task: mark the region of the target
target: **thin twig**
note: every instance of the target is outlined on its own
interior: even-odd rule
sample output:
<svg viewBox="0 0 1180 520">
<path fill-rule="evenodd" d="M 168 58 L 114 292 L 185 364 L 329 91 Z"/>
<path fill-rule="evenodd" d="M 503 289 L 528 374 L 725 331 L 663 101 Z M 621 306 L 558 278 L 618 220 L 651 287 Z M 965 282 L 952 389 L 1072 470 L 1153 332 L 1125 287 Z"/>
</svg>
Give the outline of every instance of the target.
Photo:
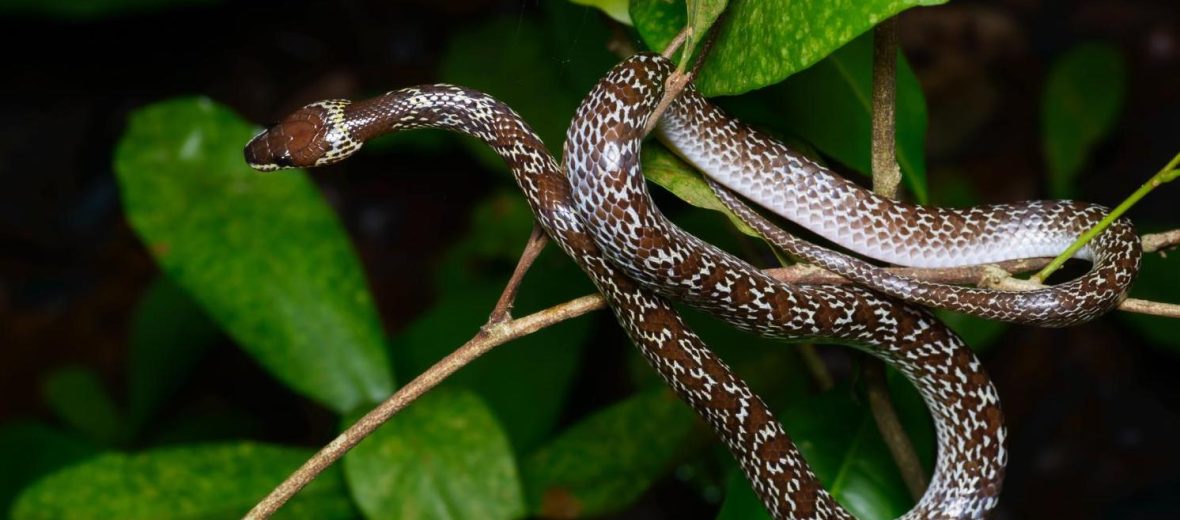
<svg viewBox="0 0 1180 520">
<path fill-rule="evenodd" d="M 1146 253 L 1162 251 L 1180 245 L 1180 229 L 1158 233 L 1142 235 L 1141 240 L 1142 250 Z"/>
<path fill-rule="evenodd" d="M 686 26 L 681 30 L 665 48 L 663 52 L 661 53 L 663 57 L 670 60 L 672 56 L 685 42 L 690 32 L 690 28 Z"/>
<path fill-rule="evenodd" d="M 862 365 L 862 373 L 866 386 L 866 393 L 876 424 L 901 472 L 904 481 L 912 496 L 916 500 L 922 496 L 928 484 L 923 469 L 916 459 L 916 450 L 897 419 L 897 413 L 891 401 L 883 363 L 873 357 L 872 362 Z M 913 464 L 901 464 L 900 461 L 907 460 L 911 457 L 915 459 Z"/>
<path fill-rule="evenodd" d="M 1132 298 L 1127 298 L 1120 304 L 1118 308 L 1124 311 L 1157 316 L 1175 318 L 1180 318 L 1180 305 Z"/>
<path fill-rule="evenodd" d="M 901 175 L 895 155 L 895 110 L 897 46 L 896 18 L 889 18 L 877 25 L 874 31 L 874 51 L 872 75 L 872 175 L 874 192 L 887 198 L 896 198 Z"/>
<path fill-rule="evenodd" d="M 835 385 L 835 380 L 823 359 L 820 355 L 814 344 L 808 343 L 798 345 L 799 354 L 805 368 L 811 376 L 817 387 L 820 392 L 824 392 L 832 389 Z"/>
<path fill-rule="evenodd" d="M 896 18 L 889 18 L 878 24 L 874 31 L 874 53 L 872 75 L 872 174 L 874 191 L 879 195 L 896 199 L 901 178 L 900 170 L 896 159 L 895 138 L 895 115 L 897 47 Z M 913 498 L 917 501 L 926 490 L 927 481 L 913 445 L 902 426 L 891 400 L 885 377 L 885 366 L 880 359 L 870 358 L 863 363 L 862 368 L 870 408 L 876 424 Z"/>
<path fill-rule="evenodd" d="M 657 126 L 662 115 L 671 104 L 698 74 L 715 41 L 719 24 L 725 17 L 719 17 L 714 25 L 708 32 L 700 52 L 697 56 L 692 69 L 684 72 L 683 67 L 679 67 L 666 79 L 664 95 L 652 113 L 645 129 L 645 134 L 649 133 Z M 676 49 L 691 32 L 690 27 L 685 27 L 663 52 L 663 56 L 669 59 Z M 681 59 L 681 65 L 687 63 L 686 59 Z M 693 49 L 685 49 L 688 53 Z"/>
<path fill-rule="evenodd" d="M 884 269 L 892 273 L 920 280 L 952 284 L 964 284 L 1012 290 L 1028 290 L 1046 287 L 1041 284 L 1017 278 L 1012 275 L 1035 270 L 1051 262 L 1050 258 L 1034 258 L 1001 262 L 996 264 L 946 268 L 910 268 L 890 267 Z M 781 281 L 807 285 L 851 285 L 855 283 L 834 273 L 810 264 L 798 264 L 789 267 L 766 269 L 767 274 Z M 1127 298 L 1116 308 L 1122 311 L 1176 318 L 1180 318 L 1180 305 L 1132 298 Z M 1180 232 L 1167 232 L 1143 237 L 1160 237 L 1160 249 L 1180 244 Z M 1173 239 L 1168 241 L 1162 241 L 1166 237 Z"/>
<path fill-rule="evenodd" d="M 247 514 L 245 519 L 266 519 L 317 476 L 394 415 L 460 368 L 497 346 L 562 321 L 582 315 L 605 306 L 603 298 L 596 294 L 581 297 L 521 318 L 484 327 L 476 336 L 403 387 L 339 435 L 307 461 Z"/>
<path fill-rule="evenodd" d="M 885 267 L 884 270 L 897 275 L 927 281 L 949 284 L 969 284 L 978 285 L 982 279 L 991 275 L 994 269 L 998 269 L 1006 273 L 1015 274 L 1032 271 L 1045 265 L 1051 260 L 1047 258 L 1031 258 L 1006 261 L 999 263 L 971 266 L 940 268 Z M 835 273 L 811 264 L 797 264 L 789 267 L 768 269 L 767 273 L 780 280 L 804 284 L 837 285 L 848 285 L 854 283 Z"/>
<path fill-rule="evenodd" d="M 533 228 L 529 238 L 518 262 L 498 301 L 490 314 L 486 327 L 511 319 L 511 310 L 518 290 L 523 278 L 537 257 L 541 253 L 548 242 L 548 238 L 544 230 L 539 224 L 534 222 Z"/>
<path fill-rule="evenodd" d="M 1177 153 L 1167 164 L 1101 220 L 1095 226 L 1084 233 L 1072 244 L 1057 256 L 1052 262 L 1031 278 L 1034 281 L 1041 282 L 1059 268 L 1080 249 L 1104 230 L 1130 208 L 1150 192 L 1161 185 L 1180 177 L 1180 172 L 1177 168 L 1180 164 L 1180 153 Z"/>
</svg>

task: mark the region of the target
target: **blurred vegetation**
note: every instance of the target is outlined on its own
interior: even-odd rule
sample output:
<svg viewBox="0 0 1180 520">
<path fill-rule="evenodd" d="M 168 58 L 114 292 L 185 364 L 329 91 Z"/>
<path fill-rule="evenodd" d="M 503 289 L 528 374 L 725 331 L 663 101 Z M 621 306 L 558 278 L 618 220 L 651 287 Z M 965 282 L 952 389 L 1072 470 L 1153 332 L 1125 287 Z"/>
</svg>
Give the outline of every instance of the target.
<svg viewBox="0 0 1180 520">
<path fill-rule="evenodd" d="M 87 367 L 62 367 L 43 382 L 43 400 L 59 419 L 54 426 L 29 421 L 0 424 L 0 509 L 17 518 L 230 518 L 240 516 L 311 453 L 310 449 L 252 441 L 250 418 L 194 419 L 145 436 L 210 345 L 226 334 L 279 384 L 336 415 L 341 428 L 475 333 L 486 318 L 530 229 L 531 215 L 517 193 L 499 188 L 473 211 L 468 231 L 443 256 L 431 281 L 434 300 L 401 331 L 383 331 L 359 258 L 331 206 L 305 172 L 260 175 L 243 164 L 240 151 L 256 126 L 207 97 L 179 97 L 136 108 L 116 148 L 113 160 L 126 217 L 164 274 L 145 295 L 132 322 L 126 388 L 110 389 Z M 691 411 L 671 395 L 633 354 L 628 357 L 631 393 L 602 408 L 575 413 L 566 409 L 581 362 L 595 354 L 603 336 L 585 318 L 554 326 L 494 351 L 465 369 L 391 421 L 281 511 L 285 518 L 494 518 L 595 516 L 624 511 L 673 471 L 720 505 L 719 519 L 766 516 L 740 472 Z M 742 95 L 718 100 L 730 111 L 848 171 L 868 173 L 872 25 L 909 8 L 943 2 L 919 0 L 735 0 L 698 84 L 707 95 Z M 546 0 L 534 16 L 510 15 L 473 24 L 453 34 L 440 61 L 439 80 L 485 91 L 515 107 L 557 154 L 569 119 L 581 96 L 618 58 L 606 49 L 612 34 L 607 18 L 634 24 L 624 34 L 658 50 L 687 22 L 685 3 L 660 0 Z M 780 346 L 693 315 L 694 328 L 766 393 L 826 487 L 860 518 L 894 518 L 913 505 L 853 381 L 815 396 L 800 359 Z M 1088 157 L 1118 123 L 1125 90 L 1125 64 L 1115 48 L 1093 42 L 1069 49 L 1055 59 L 1041 99 L 1048 192 L 1071 197 Z M 897 152 L 910 198 L 939 204 L 974 196 L 939 195 L 926 184 L 927 105 L 918 79 L 903 55 L 898 70 Z M 550 247 L 526 278 L 516 308 L 528 313 L 592 290 L 571 262 Z M 723 212 L 689 167 L 653 143 L 644 159 L 652 180 L 691 204 Z M 124 15 L 129 10 L 170 8 L 163 1 L 62 1 L 9 3 L 7 13 L 84 18 Z M 478 142 L 452 136 L 399 137 L 366 152 L 391 158 L 410 149 L 473 154 L 492 169 L 504 169 L 499 159 Z M 713 212 L 687 211 L 677 217 L 683 225 L 728 249 L 768 258 L 760 242 L 740 236 Z M 895 399 L 927 468 L 932 465 L 934 437 L 922 402 L 900 378 L 893 377 Z M 1180 295 L 1180 280 L 1166 259 L 1149 257 L 1135 295 L 1169 301 Z M 978 350 L 989 347 L 1008 326 L 943 312 L 943 317 Z M 1140 316 L 1123 317 L 1132 329 L 1166 348 L 1180 349 L 1180 322 Z"/>
</svg>

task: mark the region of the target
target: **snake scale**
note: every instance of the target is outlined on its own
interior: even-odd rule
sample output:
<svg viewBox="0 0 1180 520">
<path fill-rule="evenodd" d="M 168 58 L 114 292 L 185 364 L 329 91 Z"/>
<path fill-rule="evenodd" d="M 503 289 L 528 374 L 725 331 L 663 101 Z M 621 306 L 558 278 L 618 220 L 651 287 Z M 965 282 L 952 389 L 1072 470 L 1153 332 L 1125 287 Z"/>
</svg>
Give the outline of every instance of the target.
<svg viewBox="0 0 1180 520">
<path fill-rule="evenodd" d="M 714 314 L 742 329 L 793 340 L 819 339 L 852 345 L 879 357 L 902 372 L 919 390 L 934 417 L 939 446 L 935 470 L 929 489 L 905 518 L 983 518 L 996 504 L 1006 464 L 1005 431 L 996 392 L 977 359 L 961 340 L 925 311 L 857 286 L 803 286 L 773 280 L 748 264 L 674 227 L 651 203 L 639 167 L 640 146 L 648 119 L 664 93 L 664 81 L 672 69 L 667 59 L 643 53 L 624 61 L 599 82 L 578 110 L 567 136 L 563 171 L 528 125 L 506 105 L 478 91 L 450 85 L 428 85 L 403 89 L 364 101 L 330 100 L 307 105 L 255 137 L 245 148 L 246 161 L 258 170 L 320 166 L 344 160 L 368 140 L 383 134 L 419 128 L 440 128 L 471 135 L 490 145 L 506 161 L 537 219 L 551 238 L 589 275 L 642 355 L 683 400 L 703 417 L 736 458 L 766 507 L 776 518 L 851 518 L 820 484 L 766 404 L 689 329 L 668 301 L 672 298 Z M 684 156 L 699 165 L 721 146 L 719 163 L 757 156 L 774 165 L 786 160 L 795 173 L 816 170 L 797 159 L 768 157 L 769 141 L 720 113 L 690 88 L 667 112 L 660 124 Z M 829 181 L 815 192 L 832 196 L 851 186 Z M 745 143 L 707 141 L 722 135 L 734 139 L 755 138 Z M 1101 261 L 1112 248 L 1094 247 L 1094 256 Z M 692 131 L 691 122 L 708 127 L 707 131 Z"/>
<path fill-rule="evenodd" d="M 665 141 L 681 156 L 704 172 L 716 194 L 737 216 L 783 250 L 875 290 L 916 303 L 1004 321 L 1044 326 L 1069 326 L 1088 321 L 1114 308 L 1126 295 L 1137 274 L 1142 253 L 1138 236 L 1129 220 L 1120 217 L 1074 256 L 1093 262 L 1087 274 L 1059 285 L 1028 291 L 1011 291 L 957 286 L 914 279 L 890 273 L 867 262 L 793 237 L 753 210 L 719 184 L 837 244 L 870 258 L 911 267 L 949 267 L 984 264 L 1022 258 L 1055 256 L 1108 214 L 1108 208 L 1077 201 L 1031 201 L 957 209 L 919 206 L 884 198 L 835 174 L 762 133 L 726 115 L 704 99 L 691 84 L 663 115 L 659 129 Z"/>
</svg>

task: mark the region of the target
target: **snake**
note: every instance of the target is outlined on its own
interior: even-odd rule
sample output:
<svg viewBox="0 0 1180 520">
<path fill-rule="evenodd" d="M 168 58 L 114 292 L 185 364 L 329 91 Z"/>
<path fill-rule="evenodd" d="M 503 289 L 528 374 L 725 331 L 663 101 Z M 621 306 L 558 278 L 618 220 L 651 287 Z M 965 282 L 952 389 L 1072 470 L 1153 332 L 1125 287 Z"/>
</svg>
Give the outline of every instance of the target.
<svg viewBox="0 0 1180 520">
<path fill-rule="evenodd" d="M 252 138 L 243 151 L 247 164 L 260 171 L 323 166 L 347 159 L 368 140 L 384 134 L 423 128 L 444 129 L 468 135 L 486 143 L 505 161 L 535 217 L 550 238 L 588 275 L 642 356 L 681 399 L 702 417 L 733 455 L 761 501 L 775 518 L 853 518 L 821 484 L 767 404 L 692 331 L 672 305 L 675 300 L 714 314 L 737 327 L 765 335 L 797 341 L 820 339 L 861 348 L 899 370 L 919 391 L 932 414 L 938 445 L 934 471 L 927 491 L 904 518 L 982 518 L 997 505 L 1007 459 L 1006 432 L 996 390 L 979 361 L 964 343 L 925 309 L 859 286 L 809 286 L 776 281 L 747 263 L 675 227 L 651 204 L 638 163 L 646 125 L 664 91 L 664 80 L 672 70 L 668 61 L 656 55 L 638 54 L 614 67 L 594 88 L 576 112 L 559 165 L 526 122 L 508 106 L 486 94 L 459 86 L 436 84 L 405 88 L 357 102 L 341 99 L 319 101 L 300 108 Z"/>
<path fill-rule="evenodd" d="M 664 113 L 657 131 L 674 152 L 701 171 L 716 195 L 737 217 L 782 250 L 875 290 L 921 305 L 957 311 L 979 317 L 1029 325 L 1061 327 L 1087 322 L 1111 310 L 1125 298 L 1139 271 L 1142 248 L 1133 224 L 1126 218 L 1117 219 L 1072 256 L 1092 262 L 1089 272 L 1067 282 L 1027 291 L 961 286 L 922 280 L 890 272 L 861 259 L 801 240 L 780 228 L 747 205 L 734 193 L 855 253 L 892 264 L 925 268 L 971 266 L 1025 258 L 1055 256 L 1104 219 L 1110 209 L 1086 202 L 1045 200 L 955 208 L 922 206 L 886 198 L 845 179 L 788 146 L 724 113 L 689 84 Z"/>
</svg>

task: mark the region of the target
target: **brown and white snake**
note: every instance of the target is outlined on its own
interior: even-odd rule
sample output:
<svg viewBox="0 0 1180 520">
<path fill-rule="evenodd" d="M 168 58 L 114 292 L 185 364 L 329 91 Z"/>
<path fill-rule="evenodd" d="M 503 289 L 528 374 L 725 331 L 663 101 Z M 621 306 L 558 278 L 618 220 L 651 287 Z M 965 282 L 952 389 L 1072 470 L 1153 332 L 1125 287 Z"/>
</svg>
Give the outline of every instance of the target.
<svg viewBox="0 0 1180 520">
<path fill-rule="evenodd" d="M 641 54 L 624 61 L 601 80 L 579 108 L 566 138 L 565 174 L 532 131 L 509 107 L 482 93 L 451 85 L 429 85 L 398 90 L 366 101 L 329 100 L 305 106 L 254 138 L 245 149 L 246 162 L 258 170 L 318 166 L 341 161 L 377 135 L 416 128 L 441 128 L 472 135 L 493 147 L 509 166 L 536 217 L 552 239 L 588 273 L 641 353 L 667 383 L 708 422 L 738 460 L 768 510 L 777 518 L 851 518 L 820 484 L 767 406 L 684 324 L 665 296 L 711 312 L 743 329 L 792 340 L 823 340 L 849 344 L 884 359 L 914 383 L 932 412 L 938 437 L 938 454 L 931 486 L 906 518 L 981 518 L 996 505 L 1006 465 L 1005 432 L 996 392 L 978 360 L 957 336 L 923 310 L 855 286 L 808 286 L 780 282 L 672 225 L 651 203 L 639 167 L 640 146 L 648 119 L 662 96 L 671 65 L 658 55 Z M 712 164 L 733 163 L 732 171 L 753 177 L 745 194 L 757 200 L 760 192 L 776 202 L 799 196 L 817 197 L 787 204 L 799 213 L 818 212 L 816 219 L 880 242 L 898 240 L 893 250 L 908 251 L 908 241 L 926 248 L 942 233 L 960 247 L 967 235 L 954 229 L 993 229 L 971 219 L 993 215 L 995 210 L 968 210 L 940 220 L 928 220 L 947 213 L 865 196 L 860 188 L 832 176 L 721 113 L 690 89 L 665 113 L 662 130 L 685 157 L 709 171 Z M 1059 324 L 1088 318 L 1108 309 L 1122 295 L 1093 297 L 1084 283 L 1065 293 L 1087 309 L 1069 318 L 1013 318 L 1010 301 L 989 315 L 1022 321 Z M 1033 228 L 1052 215 L 1069 221 L 1093 218 L 1083 206 L 1080 218 L 1064 212 L 1069 204 L 1042 203 L 1051 209 L 1034 214 Z M 1100 242 L 1092 247 L 1101 273 L 1106 259 L 1122 259 L 1124 266 L 1138 266 L 1137 246 L 1130 258 L 1113 253 Z M 792 175 L 791 193 L 772 194 L 769 176 L 785 173 Z M 981 291 L 962 301 L 987 308 L 993 292 Z M 1120 278 L 1106 273 L 1097 284 L 1130 283 L 1134 270 Z M 1021 222 L 1008 219 L 998 231 L 1021 234 Z M 852 225 L 849 202 L 867 201 Z M 1042 255 L 1041 249 L 1017 249 L 1014 256 Z M 936 250 L 944 259 L 962 249 Z M 847 243 L 821 229 L 816 231 L 842 244 Z M 825 203 L 840 210 L 824 214 Z M 971 256 L 959 263 L 979 263 Z"/>
</svg>

